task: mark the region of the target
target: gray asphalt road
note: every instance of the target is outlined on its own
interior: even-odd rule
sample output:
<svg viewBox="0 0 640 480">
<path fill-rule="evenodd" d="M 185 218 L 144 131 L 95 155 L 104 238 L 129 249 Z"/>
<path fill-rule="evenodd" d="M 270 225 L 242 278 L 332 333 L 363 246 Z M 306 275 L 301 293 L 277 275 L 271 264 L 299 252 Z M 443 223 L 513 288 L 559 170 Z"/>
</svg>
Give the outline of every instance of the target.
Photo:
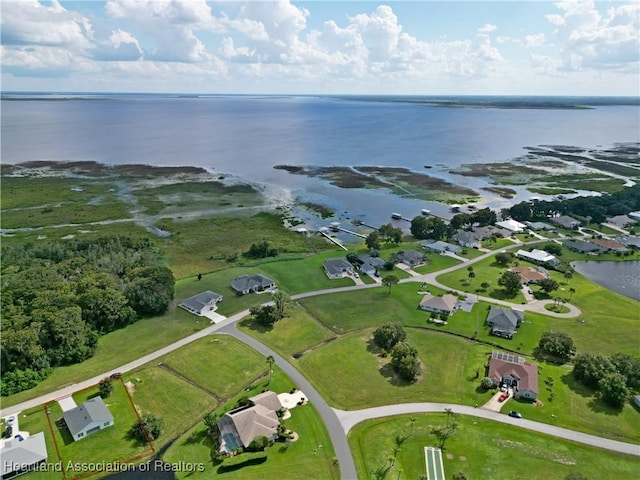
<svg viewBox="0 0 640 480">
<path fill-rule="evenodd" d="M 346 432 L 336 413 L 326 402 L 306 378 L 289 362 L 272 350 L 255 339 L 237 330 L 236 324 L 229 324 L 217 332 L 231 335 L 254 348 L 265 356 L 272 355 L 276 363 L 294 382 L 305 394 L 307 398 L 319 413 L 330 435 L 339 464 L 341 473 L 341 478 L 345 480 L 353 480 L 357 479 L 355 464 L 348 444 Z"/>
<path fill-rule="evenodd" d="M 603 438 L 547 424 L 524 419 L 516 419 L 504 414 L 464 405 L 437 403 L 406 403 L 352 411 L 333 409 L 340 420 L 346 434 L 357 424 L 365 420 L 402 414 L 419 413 L 440 413 L 449 408 L 455 413 L 482 418 L 546 434 L 587 445 L 632 455 L 640 456 L 640 445 L 636 445 Z"/>
</svg>

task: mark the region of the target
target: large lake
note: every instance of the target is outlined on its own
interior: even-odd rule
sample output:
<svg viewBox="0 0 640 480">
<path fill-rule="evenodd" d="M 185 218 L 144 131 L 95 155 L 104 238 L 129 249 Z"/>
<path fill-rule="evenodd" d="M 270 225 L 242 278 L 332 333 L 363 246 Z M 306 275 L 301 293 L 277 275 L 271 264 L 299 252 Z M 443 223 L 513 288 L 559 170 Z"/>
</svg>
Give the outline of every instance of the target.
<svg viewBox="0 0 640 480">
<path fill-rule="evenodd" d="M 577 261 L 571 263 L 572 267 L 579 273 L 602 286 L 626 296 L 640 301 L 640 261 L 626 261 L 622 262 L 608 261 Z"/>
<path fill-rule="evenodd" d="M 155 165 L 201 166 L 222 173 L 232 174 L 265 185 L 268 191 L 285 199 L 300 197 L 330 206 L 343 215 L 379 223 L 388 222 L 390 212 L 397 211 L 411 218 L 426 206 L 438 214 L 449 209 L 444 206 L 391 195 L 387 191 L 340 189 L 323 180 L 294 175 L 272 167 L 279 164 L 333 166 L 372 165 L 405 167 L 476 189 L 487 185 L 487 179 L 452 175 L 447 170 L 464 163 L 506 162 L 528 153 L 523 147 L 547 144 L 580 146 L 590 148 L 640 140 L 640 120 L 638 105 L 598 105 L 589 109 L 527 108 L 448 108 L 417 103 L 328 97 L 292 97 L 116 95 L 99 95 L 70 99 L 42 96 L 37 100 L 14 95 L 11 100 L 1 100 L 1 159 L 5 164 L 37 160 L 79 161 L 92 160 L 108 164 L 141 163 Z M 498 208 L 509 205 L 510 201 L 493 196 L 491 207 Z"/>
</svg>

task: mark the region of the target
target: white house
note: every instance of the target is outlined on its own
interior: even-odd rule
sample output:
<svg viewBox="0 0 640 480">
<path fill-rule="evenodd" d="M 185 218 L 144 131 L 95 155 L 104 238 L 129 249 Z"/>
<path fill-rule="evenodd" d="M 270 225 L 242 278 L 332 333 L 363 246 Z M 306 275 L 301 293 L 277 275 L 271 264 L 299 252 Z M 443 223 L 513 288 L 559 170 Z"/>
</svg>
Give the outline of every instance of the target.
<svg viewBox="0 0 640 480">
<path fill-rule="evenodd" d="M 87 401 L 83 404 L 63 413 L 64 420 L 71 434 L 76 441 L 103 429 L 114 425 L 114 418 L 108 409 L 101 397 L 97 396 Z"/>
<path fill-rule="evenodd" d="M 523 232 L 528 227 L 524 224 L 519 222 L 512 219 L 494 223 L 497 226 L 509 230 L 510 232 L 517 233 Z"/>
<path fill-rule="evenodd" d="M 554 266 L 558 265 L 561 262 L 554 256 L 545 251 L 536 249 L 531 250 L 530 252 L 525 250 L 520 249 L 516 254 L 517 257 L 538 264 L 544 264 Z"/>
</svg>

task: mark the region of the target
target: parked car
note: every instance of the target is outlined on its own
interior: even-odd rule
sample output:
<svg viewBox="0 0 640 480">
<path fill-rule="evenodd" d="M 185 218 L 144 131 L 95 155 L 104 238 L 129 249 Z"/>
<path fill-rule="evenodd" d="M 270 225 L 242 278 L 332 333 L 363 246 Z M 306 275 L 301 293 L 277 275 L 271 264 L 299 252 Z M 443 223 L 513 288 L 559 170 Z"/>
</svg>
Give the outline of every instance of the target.
<svg viewBox="0 0 640 480">
<path fill-rule="evenodd" d="M 8 426 L 12 426 L 15 422 L 15 418 L 16 419 L 14 415 L 12 415 L 8 417 L 7 416 L 6 423 Z"/>
<path fill-rule="evenodd" d="M 502 393 L 498 399 L 499 402 L 502 402 L 506 400 L 509 396 L 510 395 L 506 392 L 504 393 Z"/>
<path fill-rule="evenodd" d="M 504 384 L 500 387 L 500 391 L 503 392 L 507 392 L 508 388 L 509 387 L 505 384 Z"/>
<path fill-rule="evenodd" d="M 514 411 L 510 411 L 508 415 L 511 417 L 518 418 L 522 418 L 522 414 L 520 412 Z"/>
<path fill-rule="evenodd" d="M 115 379 L 120 379 L 122 377 L 122 373 L 120 372 L 116 372 L 112 374 L 111 374 L 110 378 Z"/>
</svg>

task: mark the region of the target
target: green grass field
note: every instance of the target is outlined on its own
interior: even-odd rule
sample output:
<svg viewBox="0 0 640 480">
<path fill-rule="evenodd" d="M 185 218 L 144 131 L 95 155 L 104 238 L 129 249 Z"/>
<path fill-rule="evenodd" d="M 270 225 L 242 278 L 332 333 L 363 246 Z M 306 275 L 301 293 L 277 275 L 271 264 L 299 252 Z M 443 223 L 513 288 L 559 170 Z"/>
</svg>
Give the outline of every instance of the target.
<svg viewBox="0 0 640 480">
<path fill-rule="evenodd" d="M 470 479 L 490 479 L 503 480 L 518 478 L 530 480 L 563 480 L 570 472 L 579 472 L 591 479 L 615 478 L 620 479 L 631 479 L 636 477 L 637 467 L 637 457 L 613 453 L 518 428 L 480 419 L 459 415 L 456 420 L 459 429 L 447 440 L 442 456 L 446 478 L 452 478 L 454 473 L 460 472 Z M 356 464 L 359 479 L 377 479 L 376 471 L 389 467 L 397 447 L 396 439 L 407 437 L 401 444 L 395 456 L 394 465 L 389 468 L 386 478 L 415 479 L 426 473 L 424 446 L 439 446 L 436 437 L 430 433 L 432 428 L 446 424 L 446 414 L 415 414 L 371 420 L 355 426 L 349 434 L 349 440 Z M 411 417 L 416 419 L 412 427 Z"/>
<path fill-rule="evenodd" d="M 333 337 L 333 333 L 312 317 L 301 306 L 294 306 L 288 309 L 287 317 L 279 321 L 271 328 L 266 328 L 258 324 L 251 318 L 242 321 L 239 325 L 240 330 L 259 339 L 284 356 L 290 357 Z"/>
<path fill-rule="evenodd" d="M 180 374 L 222 398 L 227 398 L 232 395 L 238 390 L 253 382 L 257 375 L 264 373 L 267 369 L 264 357 L 251 348 L 231 337 L 223 335 L 205 337 L 162 357 L 158 360 Z"/>
<path fill-rule="evenodd" d="M 412 329 L 407 330 L 408 341 L 417 348 L 423 367 L 421 378 L 412 384 L 398 379 L 388 365 L 390 358 L 383 358 L 371 343 L 372 329 L 366 329 L 345 336 L 305 355 L 298 360 L 299 368 L 311 381 L 332 406 L 343 409 L 355 409 L 388 404 L 422 401 L 438 401 L 469 404 L 484 403 L 492 394 L 485 392 L 476 392 L 477 383 L 472 380 L 478 368 L 482 370 L 486 359 L 485 354 L 492 349 L 459 338 L 428 331 Z"/>
</svg>

